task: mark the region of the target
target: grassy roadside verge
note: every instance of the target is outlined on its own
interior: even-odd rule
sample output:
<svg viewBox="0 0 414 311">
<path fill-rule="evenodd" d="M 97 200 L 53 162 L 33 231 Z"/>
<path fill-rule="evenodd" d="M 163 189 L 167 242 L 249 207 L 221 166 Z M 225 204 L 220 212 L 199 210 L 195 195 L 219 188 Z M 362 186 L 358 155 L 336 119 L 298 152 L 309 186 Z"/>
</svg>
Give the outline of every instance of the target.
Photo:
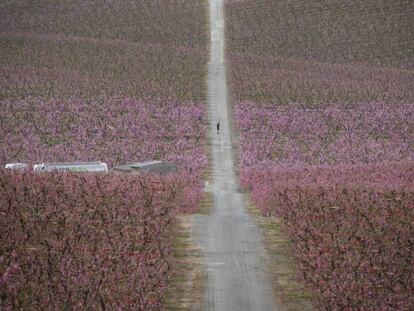
<svg viewBox="0 0 414 311">
<path fill-rule="evenodd" d="M 202 265 L 202 256 L 199 250 L 191 238 L 191 215 L 179 216 L 178 220 L 173 229 L 174 237 L 174 241 L 173 245 L 174 251 L 174 269 L 170 285 L 171 287 L 170 294 L 166 301 L 166 308 L 169 310 L 202 310 L 204 291 L 204 279 L 205 277 Z"/>
<path fill-rule="evenodd" d="M 272 286 L 273 294 L 277 303 L 283 311 L 305 310 L 314 310 L 312 303 L 312 296 L 299 282 L 297 278 L 296 266 L 291 253 L 291 242 L 288 237 L 284 232 L 282 220 L 276 217 L 263 217 L 254 205 L 249 202 L 248 212 L 253 216 L 255 221 L 262 231 L 263 237 L 263 244 L 266 250 L 267 256 L 266 260 L 267 268 Z"/>
<path fill-rule="evenodd" d="M 177 222 L 173 227 L 174 241 L 173 245 L 174 251 L 174 269 L 170 285 L 171 287 L 170 294 L 167 299 L 166 306 L 168 310 L 203 310 L 204 303 L 205 277 L 206 277 L 203 266 L 203 262 L 201 251 L 196 245 L 191 236 L 192 224 L 192 219 L 193 215 L 183 215 L 178 217 Z M 213 206 L 213 196 L 211 192 L 204 192 L 202 201 L 200 203 L 196 214 L 203 215 L 207 215 L 211 213 Z"/>
</svg>

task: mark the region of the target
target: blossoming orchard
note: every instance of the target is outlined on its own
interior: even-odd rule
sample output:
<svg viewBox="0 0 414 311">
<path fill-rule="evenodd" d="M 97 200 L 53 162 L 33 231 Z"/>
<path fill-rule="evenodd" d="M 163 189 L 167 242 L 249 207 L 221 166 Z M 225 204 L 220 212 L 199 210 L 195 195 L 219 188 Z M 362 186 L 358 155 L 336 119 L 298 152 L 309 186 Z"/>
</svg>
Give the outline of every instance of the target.
<svg viewBox="0 0 414 311">
<path fill-rule="evenodd" d="M 386 1 L 356 1 L 352 2 L 333 0 L 323 2 L 309 1 L 261 1 L 260 5 L 249 1 L 228 1 L 226 8 L 228 20 L 230 83 L 233 93 L 235 118 L 240 136 L 240 176 L 243 187 L 251 192 L 251 200 L 264 215 L 282 217 L 287 232 L 293 243 L 292 251 L 299 270 L 298 275 L 313 294 L 316 308 L 324 310 L 408 310 L 414 306 L 414 239 L 414 92 L 413 45 L 405 40 L 413 37 L 406 23 L 409 18 L 405 10 L 413 10 L 413 4 L 406 1 L 396 1 L 391 5 Z"/>
<path fill-rule="evenodd" d="M 202 175 L 207 166 L 204 67 L 207 53 L 203 1 L 163 1 L 142 2 L 131 1 L 68 1 L 62 2 L 48 1 L 1 4 L 0 15 L 0 101 L 0 163 L 22 162 L 30 165 L 47 162 L 103 161 L 111 169 L 107 174 L 79 173 L 40 173 L 0 170 L 0 182 L 0 309 L 51 309 L 92 309 L 157 310 L 165 308 L 165 298 L 171 292 L 170 283 L 173 267 L 173 228 L 178 214 L 194 212 L 202 196 Z M 175 164 L 179 169 L 171 175 L 157 176 L 152 174 L 126 175 L 111 170 L 114 166 L 158 159 Z"/>
<path fill-rule="evenodd" d="M 202 248 L 201 297 L 194 293 L 203 309 L 223 309 L 227 304 L 209 306 L 212 286 L 240 287 L 211 279 L 213 269 L 233 270 L 234 262 L 206 262 L 209 254 L 222 251 L 234 258 L 250 252 L 194 246 L 194 232 L 201 231 L 193 220 L 188 240 L 181 241 L 176 229 L 184 216 L 197 214 L 205 194 L 211 190 L 215 205 L 219 194 L 230 190 L 217 188 L 208 175 L 214 168 L 211 155 L 221 147 L 212 140 L 230 135 L 240 192 L 260 213 L 267 221 L 280 220 L 289 245 L 296 280 L 309 295 L 309 308 L 320 310 L 414 310 L 414 32 L 412 28 L 414 2 L 405 0 L 309 1 L 190 0 L 114 1 L 99 0 L 35 1 L 5 1 L 0 8 L 0 310 L 136 310 L 197 309 L 193 306 L 169 306 L 166 301 L 183 294 L 173 285 L 176 274 L 185 286 L 196 282 L 184 279 L 194 274 L 194 263 L 187 264 L 187 275 L 181 274 L 176 263 L 177 245 L 184 245 L 190 253 Z M 212 55 L 208 7 L 224 2 L 225 56 L 221 66 L 226 69 L 229 121 L 212 119 L 208 71 Z M 30 168 L 39 163 L 80 163 L 97 161 L 108 164 L 109 172 L 35 172 Z M 178 168 L 169 174 L 120 172 L 112 169 L 118 165 L 160 160 Z M 26 163 L 29 169 L 15 170 L 5 169 L 6 163 Z M 277 309 L 287 308 L 272 283 Z M 267 248 L 257 257 L 276 256 Z"/>
</svg>

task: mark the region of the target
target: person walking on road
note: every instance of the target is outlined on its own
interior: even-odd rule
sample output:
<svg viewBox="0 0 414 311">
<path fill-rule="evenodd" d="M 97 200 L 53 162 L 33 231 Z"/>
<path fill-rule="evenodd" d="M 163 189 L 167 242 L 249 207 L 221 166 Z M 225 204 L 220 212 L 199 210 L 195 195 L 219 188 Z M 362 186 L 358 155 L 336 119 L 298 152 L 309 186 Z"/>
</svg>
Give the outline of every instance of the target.
<svg viewBox="0 0 414 311">
<path fill-rule="evenodd" d="M 220 124 L 220 122 L 218 121 L 216 126 L 217 128 L 217 134 L 219 134 Z"/>
</svg>

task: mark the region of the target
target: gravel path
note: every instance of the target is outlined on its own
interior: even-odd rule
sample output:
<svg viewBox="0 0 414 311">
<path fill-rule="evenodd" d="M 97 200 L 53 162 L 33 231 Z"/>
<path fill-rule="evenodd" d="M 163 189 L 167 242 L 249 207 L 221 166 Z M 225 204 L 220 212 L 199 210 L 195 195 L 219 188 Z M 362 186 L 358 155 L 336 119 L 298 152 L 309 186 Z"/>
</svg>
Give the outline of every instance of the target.
<svg viewBox="0 0 414 311">
<path fill-rule="evenodd" d="M 278 310 L 274 303 L 269 279 L 264 268 L 264 260 L 265 252 L 261 242 L 261 231 L 248 214 L 246 210 L 246 196 L 240 192 L 234 171 L 233 156 L 227 105 L 227 92 L 224 61 L 224 33 L 223 0 L 210 0 L 211 45 L 208 81 L 209 118 L 211 123 L 209 134 L 212 162 L 212 183 L 206 186 L 206 190 L 214 193 L 214 210 L 210 216 L 198 215 L 194 217 L 193 235 L 203 254 L 207 275 L 205 310 L 223 310 L 228 311 L 257 310 Z M 220 134 L 216 133 L 216 124 L 220 120 Z"/>
</svg>

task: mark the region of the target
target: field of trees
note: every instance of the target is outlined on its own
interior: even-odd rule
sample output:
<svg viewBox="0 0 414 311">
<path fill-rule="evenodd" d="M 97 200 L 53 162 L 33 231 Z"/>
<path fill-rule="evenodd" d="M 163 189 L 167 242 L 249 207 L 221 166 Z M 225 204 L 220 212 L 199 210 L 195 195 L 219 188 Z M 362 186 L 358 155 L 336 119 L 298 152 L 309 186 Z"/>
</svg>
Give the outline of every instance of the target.
<svg viewBox="0 0 414 311">
<path fill-rule="evenodd" d="M 0 5 L 0 141 L 0 165 L 10 162 L 104 161 L 110 166 L 155 159 L 173 162 L 180 168 L 177 173 L 154 181 L 163 186 L 155 192 L 153 176 L 88 175 L 19 173 L 0 170 L 0 185 L 1 242 L 0 251 L 0 310 L 30 307 L 34 309 L 117 309 L 163 310 L 171 276 L 173 239 L 171 227 L 178 213 L 193 213 L 201 197 L 202 185 L 201 177 L 207 165 L 206 144 L 206 118 L 205 105 L 208 32 L 206 0 L 188 1 L 166 0 L 144 1 L 69 0 L 61 1 L 37 0 L 33 1 L 3 1 Z"/>
<path fill-rule="evenodd" d="M 104 161 L 111 166 L 154 159 L 174 162 L 179 168 L 176 173 L 164 176 L 147 175 L 51 173 L 39 174 L 0 169 L 0 309 L 79 309 L 163 310 L 171 289 L 170 282 L 173 272 L 173 226 L 179 214 L 194 212 L 202 196 L 202 176 L 207 167 L 207 135 L 206 82 L 209 38 L 207 0 L 61 0 L 7 1 L 0 2 L 0 165 L 10 162 Z M 314 0 L 226 0 L 227 69 L 231 103 L 240 138 L 239 167 L 241 183 L 263 215 L 281 218 L 292 243 L 292 254 L 299 272 L 298 278 L 311 291 L 315 307 L 322 310 L 411 310 L 414 305 L 414 70 L 414 2 L 409 0 Z"/>
<path fill-rule="evenodd" d="M 128 144 L 130 151 L 125 154 L 114 145 L 108 148 L 117 155 L 103 154 L 101 160 L 116 163 L 147 159 L 152 156 L 163 158 L 167 152 L 159 151 L 158 155 L 142 151 L 141 144 L 148 144 L 145 135 L 154 135 L 154 125 L 165 130 L 156 141 L 169 145 L 185 138 L 193 125 L 197 127 L 194 137 L 203 136 L 204 106 L 207 47 L 205 2 L 173 1 L 103 1 L 24 1 L 19 3 L 9 2 L 1 3 L 0 46 L 1 57 L 0 64 L 0 99 L 4 108 L 1 113 L 1 145 L 7 145 L 1 156 L 0 162 L 33 160 L 40 161 L 45 158 L 62 157 L 51 149 L 67 149 L 66 160 L 85 160 L 89 157 L 95 157 L 104 141 L 112 142 L 116 136 L 116 143 Z M 136 127 L 149 128 L 140 132 L 142 139 L 137 138 L 136 130 L 121 125 L 140 120 Z M 38 149 L 36 156 L 28 150 L 28 136 L 36 136 L 31 147 Z M 73 144 L 85 144 L 97 152 L 86 152 Z M 40 126 L 41 122 L 54 123 L 52 129 L 48 126 Z M 200 138 L 193 146 L 204 142 Z M 87 137 L 82 137 L 82 131 L 88 133 Z M 10 128 L 10 124 L 15 124 L 18 128 Z M 138 110 L 128 115 L 130 109 Z"/>
<path fill-rule="evenodd" d="M 412 21 L 413 1 L 340 1 L 274 1 L 261 1 L 226 1 L 228 70 L 232 102 L 240 137 L 240 174 L 244 188 L 250 190 L 252 200 L 264 215 L 277 216 L 283 219 L 286 230 L 293 242 L 292 250 L 303 282 L 315 295 L 314 302 L 319 310 L 408 310 L 414 306 L 412 293 L 414 289 L 414 205 L 414 66 Z"/>
<path fill-rule="evenodd" d="M 172 263 L 171 226 L 175 221 L 174 217 L 186 203 L 181 190 L 185 180 L 177 181 L 177 176 L 158 178 L 154 176 L 101 175 L 43 174 L 28 172 L 17 174 L 2 170 L 0 175 L 1 229 L 2 274 L 1 293 L 2 308 L 25 309 L 103 309 L 124 309 L 159 310 L 163 305 L 163 300 L 167 292 Z M 155 181 L 160 184 L 160 189 L 155 191 L 152 185 Z"/>
</svg>

